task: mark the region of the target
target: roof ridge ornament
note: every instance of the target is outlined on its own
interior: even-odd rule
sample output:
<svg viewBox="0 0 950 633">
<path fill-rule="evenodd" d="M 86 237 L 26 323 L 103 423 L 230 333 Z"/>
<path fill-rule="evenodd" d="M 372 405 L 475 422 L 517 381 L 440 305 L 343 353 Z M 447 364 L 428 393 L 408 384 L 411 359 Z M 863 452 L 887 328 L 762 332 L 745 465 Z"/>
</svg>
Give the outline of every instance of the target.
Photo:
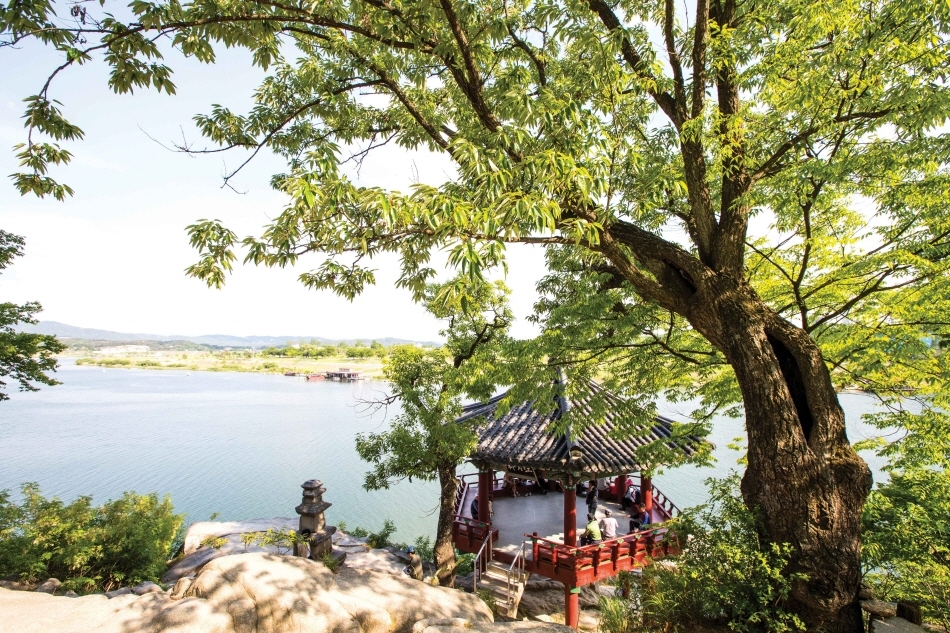
<svg viewBox="0 0 950 633">
<path fill-rule="evenodd" d="M 555 384 L 560 386 L 559 393 L 557 397 L 561 417 L 566 415 L 570 409 L 570 402 L 566 396 L 567 384 L 566 374 L 561 366 L 556 369 L 557 377 Z M 568 450 L 569 457 L 571 462 L 578 461 L 583 458 L 583 450 L 578 442 L 573 441 L 572 436 L 573 425 L 570 421 L 565 428 L 565 440 Z"/>
</svg>

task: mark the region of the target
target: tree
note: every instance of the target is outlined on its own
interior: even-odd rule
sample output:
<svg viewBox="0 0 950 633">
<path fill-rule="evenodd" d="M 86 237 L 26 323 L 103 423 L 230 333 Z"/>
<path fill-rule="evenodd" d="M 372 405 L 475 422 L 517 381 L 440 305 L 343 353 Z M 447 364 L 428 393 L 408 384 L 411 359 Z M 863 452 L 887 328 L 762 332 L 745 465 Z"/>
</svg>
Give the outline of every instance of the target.
<svg viewBox="0 0 950 633">
<path fill-rule="evenodd" d="M 885 428 L 887 441 L 882 438 L 870 440 L 866 444 L 876 447 L 880 455 L 889 458 L 885 469 L 890 477 L 871 492 L 863 514 L 863 564 L 866 580 L 875 590 L 878 598 L 889 600 L 905 600 L 921 604 L 925 618 L 946 627 L 950 625 L 950 495 L 950 421 L 938 411 L 924 406 L 921 412 L 904 411 L 898 416 L 880 415 L 874 420 Z M 944 388 L 933 396 L 933 403 L 944 412 L 950 404 L 950 392 Z M 936 357 L 937 367 L 946 362 L 945 353 Z"/>
<path fill-rule="evenodd" d="M 36 324 L 37 320 L 34 315 L 43 310 L 38 302 L 30 302 L 20 305 L 6 302 L 0 304 L 0 377 L 9 376 L 18 383 L 21 391 L 38 391 L 37 383 L 52 385 L 60 384 L 45 372 L 55 371 L 57 364 L 55 355 L 66 348 L 54 336 L 19 332 L 14 327 L 20 323 Z M 23 254 L 24 241 L 22 237 L 0 230 L 0 272 L 8 267 L 13 259 Z M 0 401 L 10 399 L 4 391 L 0 391 Z M 0 379 L 0 389 L 6 388 L 6 382 Z"/>
<path fill-rule="evenodd" d="M 401 409 L 386 431 L 357 435 L 357 453 L 375 467 L 366 474 L 364 489 L 373 490 L 386 488 L 400 479 L 438 480 L 440 487 L 439 511 L 434 553 L 438 579 L 442 586 L 453 586 L 455 578 L 455 554 L 452 532 L 457 486 L 456 468 L 475 448 L 477 438 L 472 424 L 456 423 L 463 395 L 477 399 L 488 399 L 495 389 L 495 365 L 500 362 L 512 318 L 507 302 L 508 291 L 500 282 L 472 284 L 463 279 L 457 279 L 438 285 L 430 285 L 426 291 L 426 307 L 435 316 L 446 321 L 446 328 L 441 334 L 447 338 L 444 348 L 423 349 L 410 344 L 392 347 L 384 364 L 384 378 L 391 384 L 392 394 L 378 405 L 400 403 Z"/>
<path fill-rule="evenodd" d="M 741 486 L 746 503 L 761 509 L 763 537 L 795 546 L 788 572 L 809 578 L 794 585 L 789 601 L 809 628 L 858 631 L 859 532 L 861 508 L 870 488 L 870 471 L 849 445 L 835 386 L 864 383 L 890 399 L 898 376 L 927 397 L 946 376 L 931 366 L 934 351 L 916 351 L 923 336 L 946 336 L 947 195 L 948 6 L 917 1 L 873 0 L 834 5 L 795 1 L 698 0 L 686 11 L 670 0 L 648 2 L 463 0 L 299 3 L 243 0 L 233 4 L 136 0 L 126 21 L 76 4 L 73 23 L 54 22 L 47 0 L 16 0 L 0 13 L 0 30 L 12 45 L 34 37 L 63 52 L 65 65 L 86 63 L 100 51 L 111 68 L 110 84 L 118 93 L 149 86 L 171 93 L 170 69 L 161 62 L 163 35 L 185 54 L 212 62 L 214 42 L 247 47 L 270 73 L 255 95 L 256 104 L 246 116 L 219 106 L 196 120 L 204 136 L 224 148 L 269 149 L 287 158 L 289 170 L 273 180 L 291 198 L 285 211 L 256 238 L 245 238 L 246 262 L 287 266 L 307 252 L 326 255 L 317 269 L 300 275 L 304 284 L 353 297 L 375 278 L 367 261 L 383 252 L 397 253 L 403 271 L 398 283 L 420 298 L 434 274 L 432 250 L 448 249 L 450 264 L 477 279 L 485 268 L 503 264 L 505 243 L 546 245 L 565 282 L 590 285 L 580 303 L 609 320 L 626 312 L 629 338 L 606 349 L 650 353 L 672 368 L 670 395 L 685 397 L 698 388 L 683 385 L 690 372 L 711 378 L 697 417 L 741 403 L 748 434 L 748 467 Z M 439 186 L 419 184 L 408 194 L 354 186 L 340 170 L 343 162 L 390 141 L 441 153 L 453 160 L 458 176 Z M 82 137 L 51 100 L 49 81 L 27 104 L 28 140 L 19 150 L 25 170 L 13 177 L 20 191 L 63 198 L 71 191 L 46 173 L 71 156 L 54 142 Z M 201 221 L 189 228 L 201 258 L 188 272 L 218 286 L 234 263 L 238 237 L 218 221 Z M 658 365 L 628 371 L 629 389 L 657 389 Z M 566 354 L 590 346 L 590 340 L 564 340 L 564 362 L 584 361 Z M 644 327 L 631 327 L 634 315 L 644 315 Z"/>
</svg>

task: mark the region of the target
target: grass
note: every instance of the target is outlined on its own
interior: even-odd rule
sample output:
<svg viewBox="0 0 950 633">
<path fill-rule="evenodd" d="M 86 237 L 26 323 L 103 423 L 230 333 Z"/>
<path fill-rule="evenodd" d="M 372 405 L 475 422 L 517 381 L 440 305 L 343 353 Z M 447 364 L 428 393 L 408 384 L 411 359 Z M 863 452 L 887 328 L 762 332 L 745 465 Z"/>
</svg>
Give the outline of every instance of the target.
<svg viewBox="0 0 950 633">
<path fill-rule="evenodd" d="M 336 573 L 341 563 L 341 559 L 333 556 L 331 553 L 324 553 L 320 558 L 320 562 L 326 567 L 333 573 Z"/>
<path fill-rule="evenodd" d="M 113 355 L 102 355 L 90 356 L 87 350 L 82 356 L 75 352 L 67 352 L 60 357 L 75 358 L 77 365 L 133 369 L 263 373 L 282 374 L 292 371 L 300 374 L 321 373 L 343 367 L 349 367 L 370 378 L 380 377 L 382 368 L 382 360 L 378 358 L 354 359 L 341 356 L 309 359 L 265 357 L 248 352 L 174 352 L 162 351 Z"/>
</svg>

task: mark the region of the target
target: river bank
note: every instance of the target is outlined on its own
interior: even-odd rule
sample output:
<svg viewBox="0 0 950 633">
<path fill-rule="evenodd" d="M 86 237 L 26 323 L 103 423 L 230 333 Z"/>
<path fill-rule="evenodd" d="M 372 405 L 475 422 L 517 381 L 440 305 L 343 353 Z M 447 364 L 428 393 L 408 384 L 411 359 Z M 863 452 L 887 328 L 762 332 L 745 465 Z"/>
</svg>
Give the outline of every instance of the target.
<svg viewBox="0 0 950 633">
<path fill-rule="evenodd" d="M 382 374 L 383 362 L 381 358 L 349 358 L 342 355 L 318 358 L 282 358 L 249 352 L 213 351 L 150 351 L 118 354 L 86 354 L 68 353 L 59 356 L 63 359 L 68 359 L 79 366 L 125 369 L 163 370 L 284 374 L 291 372 L 298 374 L 320 374 L 346 367 L 358 372 L 366 378 L 379 378 Z"/>
</svg>

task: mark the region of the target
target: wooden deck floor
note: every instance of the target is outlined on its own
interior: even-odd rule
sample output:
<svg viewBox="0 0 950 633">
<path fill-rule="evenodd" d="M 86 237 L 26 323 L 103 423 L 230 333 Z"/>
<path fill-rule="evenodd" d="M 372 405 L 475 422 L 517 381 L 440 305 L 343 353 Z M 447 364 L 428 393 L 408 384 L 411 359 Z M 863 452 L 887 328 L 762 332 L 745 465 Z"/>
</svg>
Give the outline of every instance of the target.
<svg viewBox="0 0 950 633">
<path fill-rule="evenodd" d="M 563 493 L 551 492 L 546 495 L 535 494 L 530 497 L 521 496 L 516 498 L 506 497 L 497 499 L 493 502 L 494 508 L 493 527 L 499 530 L 499 541 L 494 549 L 513 554 L 520 548 L 526 534 L 537 532 L 540 537 L 564 543 L 563 516 Z M 598 520 L 604 517 L 604 510 L 609 509 L 618 522 L 621 534 L 626 533 L 629 521 L 628 514 L 621 510 L 618 503 L 601 501 L 597 513 Z M 582 498 L 577 505 L 577 534 L 580 535 L 586 527 L 587 508 Z"/>
</svg>

